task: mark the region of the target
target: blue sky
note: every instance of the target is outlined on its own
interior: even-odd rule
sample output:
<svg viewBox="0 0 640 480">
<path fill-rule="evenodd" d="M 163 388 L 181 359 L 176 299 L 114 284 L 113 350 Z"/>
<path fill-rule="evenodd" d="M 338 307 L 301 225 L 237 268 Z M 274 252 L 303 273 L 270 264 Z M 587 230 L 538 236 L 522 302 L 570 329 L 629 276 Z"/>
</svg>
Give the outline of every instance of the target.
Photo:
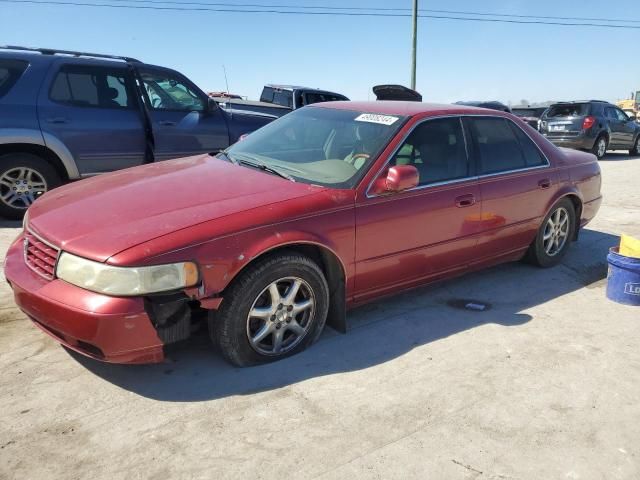
<svg viewBox="0 0 640 480">
<path fill-rule="evenodd" d="M 226 66 L 231 91 L 254 98 L 258 96 L 264 83 L 294 83 L 338 91 L 354 99 L 368 99 L 373 85 L 381 83 L 409 84 L 411 18 L 336 17 L 111 9 L 74 6 L 0 3 L 0 44 L 53 47 L 133 56 L 147 62 L 172 67 L 184 73 L 205 90 L 225 90 L 222 64 Z M 587 98 L 614 100 L 626 97 L 634 89 L 640 90 L 640 29 L 632 30 L 557 26 L 464 22 L 426 18 L 419 20 L 417 88 L 426 101 L 451 102 L 458 100 L 495 99 L 508 102 Z M 640 3 L 636 0 L 601 1 L 596 0 L 420 0 L 420 8 L 479 11 L 517 14 L 640 19 Z M 249 3 L 411 8 L 412 0 L 319 0 L 227 0 L 227 3 Z"/>
</svg>

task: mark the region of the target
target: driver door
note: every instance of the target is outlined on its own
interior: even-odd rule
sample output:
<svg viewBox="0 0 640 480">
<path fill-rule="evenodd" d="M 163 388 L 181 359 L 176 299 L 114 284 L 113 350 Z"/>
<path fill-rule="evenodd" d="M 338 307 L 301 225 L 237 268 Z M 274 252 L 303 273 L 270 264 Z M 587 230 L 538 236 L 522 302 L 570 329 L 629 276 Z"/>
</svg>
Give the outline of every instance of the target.
<svg viewBox="0 0 640 480">
<path fill-rule="evenodd" d="M 153 130 L 155 146 L 154 155 L 156 161 L 221 151 L 229 146 L 229 137 L 227 123 L 221 108 L 209 112 L 207 96 L 188 80 L 177 72 L 167 69 L 146 67 L 138 69 L 144 85 L 144 94 Z"/>
</svg>

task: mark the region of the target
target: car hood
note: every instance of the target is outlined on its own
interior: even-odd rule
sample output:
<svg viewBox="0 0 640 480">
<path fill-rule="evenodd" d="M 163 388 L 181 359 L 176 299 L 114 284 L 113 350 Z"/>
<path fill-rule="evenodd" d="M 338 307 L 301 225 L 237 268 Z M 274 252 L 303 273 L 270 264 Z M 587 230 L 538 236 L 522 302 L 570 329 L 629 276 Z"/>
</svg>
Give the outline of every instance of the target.
<svg viewBox="0 0 640 480">
<path fill-rule="evenodd" d="M 48 242 L 66 251 L 91 259 L 104 262 L 110 257 L 126 249 L 152 239 L 204 222 L 263 206 L 315 193 L 325 188 L 290 181 L 262 171 L 240 166 L 206 155 L 202 155 L 141 166 L 83 180 L 51 191 L 35 202 L 29 210 L 28 223 L 30 230 Z"/>
</svg>

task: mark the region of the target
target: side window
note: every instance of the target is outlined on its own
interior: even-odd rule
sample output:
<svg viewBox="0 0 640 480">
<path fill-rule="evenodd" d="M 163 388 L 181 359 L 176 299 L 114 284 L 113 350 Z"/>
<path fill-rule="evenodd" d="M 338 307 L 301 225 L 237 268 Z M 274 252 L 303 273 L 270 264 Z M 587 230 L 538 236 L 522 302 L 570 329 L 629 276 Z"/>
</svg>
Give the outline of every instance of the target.
<svg viewBox="0 0 640 480">
<path fill-rule="evenodd" d="M 616 120 L 618 119 L 615 109 L 610 107 L 606 107 L 605 110 L 606 117 L 612 119 Z"/>
<path fill-rule="evenodd" d="M 398 151 L 392 160 L 390 165 L 412 165 L 416 167 L 419 173 L 419 185 L 426 185 L 451 180 L 460 179 L 470 176 L 471 172 L 469 159 L 467 155 L 462 125 L 459 118 L 452 117 L 450 118 L 428 120 L 416 127 Z"/>
<path fill-rule="evenodd" d="M 9 92 L 9 91 L 17 81 L 26 69 L 29 64 L 25 61 L 17 60 L 0 60 L 0 98 Z"/>
<path fill-rule="evenodd" d="M 622 111 L 618 109 L 615 109 L 615 114 L 616 112 L 617 117 L 620 121 L 627 122 L 629 121 L 629 117 Z"/>
<path fill-rule="evenodd" d="M 261 95 L 260 101 L 265 102 L 272 103 L 273 101 L 274 93 L 273 88 L 269 87 L 264 87 L 263 91 Z"/>
<path fill-rule="evenodd" d="M 480 174 L 487 174 L 510 171 L 527 167 L 523 150 L 516 134 L 505 118 L 470 118 L 470 125 L 477 147 L 480 164 Z"/>
<path fill-rule="evenodd" d="M 73 106 L 103 108 L 134 108 L 133 100 L 134 96 L 130 93 L 132 89 L 126 71 L 99 67 L 67 65 L 61 68 L 53 82 L 49 94 L 50 99 L 56 102 L 68 104 Z"/>
<path fill-rule="evenodd" d="M 155 110 L 166 110 L 190 112 L 195 111 L 201 112 L 205 110 L 205 104 L 203 99 L 182 79 L 169 73 L 158 71 L 141 71 L 141 75 L 147 95 L 151 104 L 151 108 Z"/>
<path fill-rule="evenodd" d="M 273 98 L 273 103 L 283 106 L 291 108 L 293 107 L 292 100 L 292 92 L 288 91 L 275 91 Z"/>
<path fill-rule="evenodd" d="M 546 159 L 531 139 L 521 128 L 510 122 L 509 123 L 519 141 L 525 160 L 526 167 L 532 167 L 546 165 L 547 161 Z"/>
</svg>

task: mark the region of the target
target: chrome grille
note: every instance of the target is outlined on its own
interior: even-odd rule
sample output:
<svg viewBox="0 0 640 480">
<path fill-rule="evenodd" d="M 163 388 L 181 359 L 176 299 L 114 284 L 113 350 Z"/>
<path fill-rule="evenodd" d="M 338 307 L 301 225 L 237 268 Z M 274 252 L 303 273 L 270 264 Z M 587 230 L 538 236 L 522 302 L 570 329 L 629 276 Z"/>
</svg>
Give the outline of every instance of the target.
<svg viewBox="0 0 640 480">
<path fill-rule="evenodd" d="M 27 266 L 46 279 L 51 280 L 55 277 L 55 267 L 60 250 L 54 247 L 42 240 L 31 232 L 25 231 L 24 242 L 24 255 Z"/>
</svg>

